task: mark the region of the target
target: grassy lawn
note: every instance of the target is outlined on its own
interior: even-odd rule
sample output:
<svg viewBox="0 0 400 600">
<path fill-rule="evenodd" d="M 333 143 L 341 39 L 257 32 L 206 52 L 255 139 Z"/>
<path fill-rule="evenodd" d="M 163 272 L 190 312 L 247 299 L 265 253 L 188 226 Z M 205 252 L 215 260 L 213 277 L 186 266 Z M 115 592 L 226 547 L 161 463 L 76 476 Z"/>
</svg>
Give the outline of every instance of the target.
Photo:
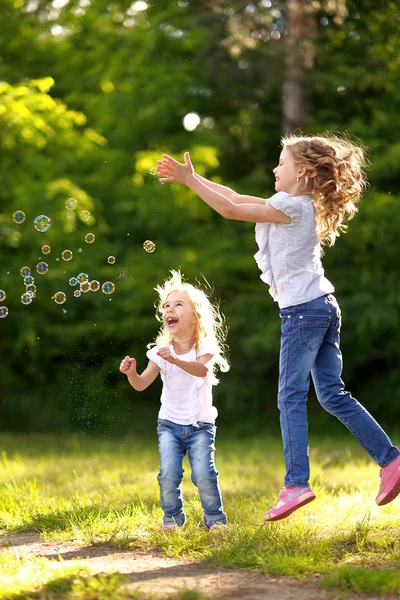
<svg viewBox="0 0 400 600">
<path fill-rule="evenodd" d="M 356 592 L 400 593 L 400 587 L 400 498 L 380 509 L 374 501 L 379 485 L 378 468 L 346 431 L 342 437 L 310 439 L 312 485 L 318 499 L 281 522 L 264 524 L 263 514 L 275 501 L 283 480 L 283 456 L 280 437 L 269 434 L 245 440 L 219 436 L 217 444 L 217 464 L 229 527 L 217 545 L 201 525 L 202 510 L 194 487 L 191 482 L 189 465 L 185 462 L 184 494 L 186 501 L 187 524 L 179 532 L 162 532 L 157 480 L 158 464 L 156 437 L 128 438 L 118 441 L 37 436 L 2 436 L 0 447 L 0 533 L 39 531 L 43 539 L 57 541 L 73 540 L 91 544 L 110 543 L 126 549 L 159 549 L 168 556 L 194 558 L 227 567 L 247 567 L 261 569 L 271 574 L 306 578 L 312 574 L 321 585 Z M 29 593 L 37 586 L 49 590 L 47 599 L 63 593 L 69 598 L 135 598 L 122 594 L 123 580 L 117 575 L 103 578 L 86 576 L 85 571 L 42 558 L 20 558 L 10 549 L 0 555 L 0 598 L 35 598 Z M 188 594 L 181 599 L 194 600 L 203 597 Z"/>
</svg>

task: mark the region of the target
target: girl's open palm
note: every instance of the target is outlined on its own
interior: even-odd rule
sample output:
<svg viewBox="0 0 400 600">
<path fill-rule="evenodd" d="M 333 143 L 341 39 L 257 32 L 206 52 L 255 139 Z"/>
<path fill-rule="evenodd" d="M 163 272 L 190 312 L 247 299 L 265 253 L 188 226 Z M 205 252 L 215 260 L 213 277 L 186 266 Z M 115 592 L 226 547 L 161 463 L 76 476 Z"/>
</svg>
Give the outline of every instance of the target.
<svg viewBox="0 0 400 600">
<path fill-rule="evenodd" d="M 194 169 L 190 157 L 189 152 L 185 152 L 184 157 L 184 163 L 180 163 L 173 158 L 166 154 L 163 155 L 164 159 L 157 161 L 156 169 L 161 183 L 174 182 L 186 184 L 194 173 Z"/>
</svg>

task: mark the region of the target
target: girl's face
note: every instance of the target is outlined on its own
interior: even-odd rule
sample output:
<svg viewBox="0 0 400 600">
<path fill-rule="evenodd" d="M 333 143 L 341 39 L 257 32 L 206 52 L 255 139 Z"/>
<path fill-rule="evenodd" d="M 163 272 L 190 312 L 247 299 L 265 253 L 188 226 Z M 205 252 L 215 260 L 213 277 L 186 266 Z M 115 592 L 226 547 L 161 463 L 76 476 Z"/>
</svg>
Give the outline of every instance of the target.
<svg viewBox="0 0 400 600">
<path fill-rule="evenodd" d="M 195 331 L 196 319 L 193 304 L 187 292 L 182 290 L 177 290 L 169 293 L 163 307 L 163 321 L 165 326 L 169 333 L 175 337 L 178 335 L 180 337 L 193 336 Z"/>
<path fill-rule="evenodd" d="M 275 188 L 277 192 L 282 191 L 294 195 L 297 193 L 298 183 L 295 178 L 299 175 L 299 166 L 294 161 L 291 151 L 285 146 L 281 152 L 278 166 L 273 169 L 273 172 L 275 176 Z"/>
</svg>

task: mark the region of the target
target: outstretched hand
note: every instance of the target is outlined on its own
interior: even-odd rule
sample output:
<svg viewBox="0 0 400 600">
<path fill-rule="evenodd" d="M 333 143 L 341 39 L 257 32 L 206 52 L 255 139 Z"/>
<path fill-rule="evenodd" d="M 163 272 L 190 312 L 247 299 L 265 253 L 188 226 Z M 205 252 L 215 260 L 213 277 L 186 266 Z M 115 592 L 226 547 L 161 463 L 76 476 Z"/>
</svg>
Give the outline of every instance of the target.
<svg viewBox="0 0 400 600">
<path fill-rule="evenodd" d="M 160 183 L 175 182 L 185 184 L 187 184 L 195 173 L 190 157 L 189 152 L 184 152 L 184 163 L 180 163 L 170 156 L 165 153 L 162 160 L 157 161 L 156 171 L 160 178 Z"/>
</svg>

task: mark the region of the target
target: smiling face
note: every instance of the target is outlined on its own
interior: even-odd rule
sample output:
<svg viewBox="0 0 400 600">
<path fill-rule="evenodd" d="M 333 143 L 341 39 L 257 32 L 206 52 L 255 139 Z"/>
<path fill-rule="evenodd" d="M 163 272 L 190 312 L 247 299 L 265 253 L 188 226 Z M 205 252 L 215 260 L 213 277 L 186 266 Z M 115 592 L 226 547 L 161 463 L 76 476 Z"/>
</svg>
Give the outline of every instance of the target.
<svg viewBox="0 0 400 600">
<path fill-rule="evenodd" d="M 281 152 L 278 166 L 273 169 L 273 172 L 275 176 L 275 188 L 277 192 L 286 192 L 293 195 L 296 195 L 299 186 L 295 178 L 299 176 L 299 165 L 295 163 L 291 152 L 286 146 Z"/>
<path fill-rule="evenodd" d="M 177 290 L 169 293 L 163 306 L 163 321 L 166 328 L 173 337 L 183 338 L 188 336 L 193 337 L 196 327 L 196 319 L 193 304 L 187 292 L 182 290 Z"/>
</svg>

